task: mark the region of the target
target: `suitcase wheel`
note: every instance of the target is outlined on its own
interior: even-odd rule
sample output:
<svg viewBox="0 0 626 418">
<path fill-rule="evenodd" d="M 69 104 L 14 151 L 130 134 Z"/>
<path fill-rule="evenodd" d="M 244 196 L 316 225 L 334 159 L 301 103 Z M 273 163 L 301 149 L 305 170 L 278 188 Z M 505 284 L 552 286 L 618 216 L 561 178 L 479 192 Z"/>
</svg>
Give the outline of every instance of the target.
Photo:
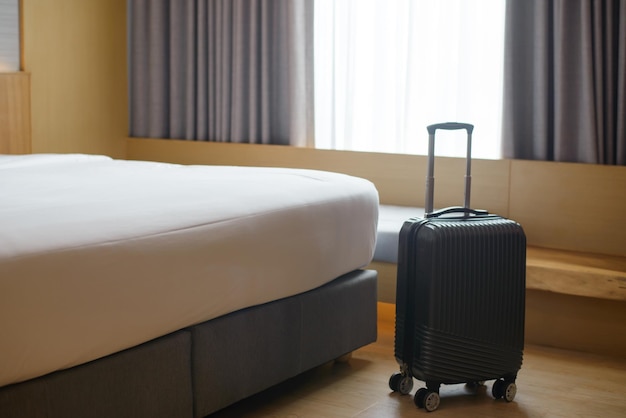
<svg viewBox="0 0 626 418">
<path fill-rule="evenodd" d="M 401 373 L 394 373 L 389 380 L 389 386 L 391 390 L 395 392 L 399 392 L 400 394 L 405 395 L 410 393 L 413 387 L 413 380 L 411 376 L 405 375 Z"/>
<path fill-rule="evenodd" d="M 430 390 L 426 388 L 420 388 L 416 393 L 414 397 L 414 402 L 417 407 L 421 409 L 422 408 L 429 412 L 435 411 L 439 407 L 440 403 L 440 397 L 438 393 L 434 391 Z"/>
<path fill-rule="evenodd" d="M 495 399 L 499 399 L 504 398 L 506 402 L 510 402 L 514 400 L 517 391 L 516 384 L 513 382 L 508 381 L 508 382 L 503 379 L 499 379 L 494 382 L 492 389 L 492 394 Z"/>
</svg>

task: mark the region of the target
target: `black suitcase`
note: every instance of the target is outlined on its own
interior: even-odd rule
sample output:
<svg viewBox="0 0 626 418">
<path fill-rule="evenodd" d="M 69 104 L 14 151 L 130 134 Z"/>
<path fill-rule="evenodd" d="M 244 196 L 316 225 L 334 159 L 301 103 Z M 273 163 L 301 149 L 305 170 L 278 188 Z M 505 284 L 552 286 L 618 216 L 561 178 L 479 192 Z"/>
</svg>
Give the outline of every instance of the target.
<svg viewBox="0 0 626 418">
<path fill-rule="evenodd" d="M 411 393 L 414 377 L 424 382 L 426 387 L 418 390 L 413 399 L 417 406 L 431 412 L 439 407 L 440 400 L 439 393 L 440 385 L 463 383 L 476 386 L 493 379 L 492 395 L 512 402 L 516 392 L 515 380 L 522 363 L 524 339 L 526 240 L 522 227 L 514 221 L 480 210 L 470 209 L 471 170 L 471 141 L 473 125 L 460 123 L 444 123 L 429 126 L 429 155 L 424 218 L 411 218 L 404 223 L 399 236 L 398 265 L 396 299 L 395 356 L 401 371 L 392 375 L 389 381 L 390 388 L 403 394 Z M 467 130 L 467 157 L 464 206 L 433 211 L 434 167 L 434 138 L 437 129 L 452 130 L 463 129 Z"/>
</svg>

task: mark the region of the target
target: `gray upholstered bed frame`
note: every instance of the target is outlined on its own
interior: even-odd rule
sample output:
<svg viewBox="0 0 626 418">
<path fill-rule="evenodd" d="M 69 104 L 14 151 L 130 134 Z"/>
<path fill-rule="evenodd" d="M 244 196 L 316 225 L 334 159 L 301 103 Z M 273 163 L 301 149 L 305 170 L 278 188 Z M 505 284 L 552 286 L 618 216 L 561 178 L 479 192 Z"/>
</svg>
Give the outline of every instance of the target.
<svg viewBox="0 0 626 418">
<path fill-rule="evenodd" d="M 0 388 L 0 418 L 68 418 L 77 417 L 104 418 L 173 417 L 180 418 L 205 416 L 307 370 L 332 360 L 376 340 L 376 271 L 359 269 L 321 287 L 305 293 L 232 313 L 176 332 L 138 346 L 80 366 L 57 372 L 28 381 Z"/>
</svg>

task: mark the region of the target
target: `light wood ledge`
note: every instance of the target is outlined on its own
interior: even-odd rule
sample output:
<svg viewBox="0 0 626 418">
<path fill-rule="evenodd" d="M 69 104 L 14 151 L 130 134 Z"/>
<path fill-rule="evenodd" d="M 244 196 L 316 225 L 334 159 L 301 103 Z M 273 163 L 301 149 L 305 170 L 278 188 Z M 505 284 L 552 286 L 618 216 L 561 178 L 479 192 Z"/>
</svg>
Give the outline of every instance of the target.
<svg viewBox="0 0 626 418">
<path fill-rule="evenodd" d="M 547 291 L 562 294 L 620 301 L 626 301 L 626 257 L 612 256 L 551 249 L 529 246 L 527 250 L 527 261 L 526 284 L 527 289 Z M 395 294 L 397 266 L 392 263 L 374 261 L 367 267 L 379 271 L 379 300 L 383 302 L 395 303 Z"/>
<path fill-rule="evenodd" d="M 602 255 L 535 247 L 527 247 L 527 288 L 580 296 L 626 301 L 626 257 Z"/>
</svg>

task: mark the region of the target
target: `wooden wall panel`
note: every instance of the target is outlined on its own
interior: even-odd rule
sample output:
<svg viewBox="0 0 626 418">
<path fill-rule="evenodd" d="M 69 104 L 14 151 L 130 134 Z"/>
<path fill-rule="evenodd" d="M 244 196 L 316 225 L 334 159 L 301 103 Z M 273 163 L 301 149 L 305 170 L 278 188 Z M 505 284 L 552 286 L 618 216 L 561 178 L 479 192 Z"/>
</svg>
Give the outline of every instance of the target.
<svg viewBox="0 0 626 418">
<path fill-rule="evenodd" d="M 607 300 L 561 294 L 536 290 L 527 290 L 526 299 L 525 340 L 526 344 L 536 344 L 566 349 L 620 357 L 625 357 L 626 337 L 626 304 L 622 301 Z"/>
<path fill-rule="evenodd" d="M 578 251 L 622 256 L 626 256 L 626 167 L 597 165 L 513 160 L 511 168 L 511 189 L 510 216 L 523 225 L 532 245 Z"/>
<path fill-rule="evenodd" d="M 125 139 L 128 134 L 126 72 L 126 0 L 55 0 L 51 1 L 27 1 L 23 3 L 24 69 L 31 73 L 32 143 L 34 152 L 77 152 L 103 154 L 123 158 L 125 154 Z"/>
<path fill-rule="evenodd" d="M 9 154 L 26 154 L 31 152 L 31 131 L 30 108 L 30 75 L 26 73 L 0 73 L 0 153 Z"/>
</svg>

